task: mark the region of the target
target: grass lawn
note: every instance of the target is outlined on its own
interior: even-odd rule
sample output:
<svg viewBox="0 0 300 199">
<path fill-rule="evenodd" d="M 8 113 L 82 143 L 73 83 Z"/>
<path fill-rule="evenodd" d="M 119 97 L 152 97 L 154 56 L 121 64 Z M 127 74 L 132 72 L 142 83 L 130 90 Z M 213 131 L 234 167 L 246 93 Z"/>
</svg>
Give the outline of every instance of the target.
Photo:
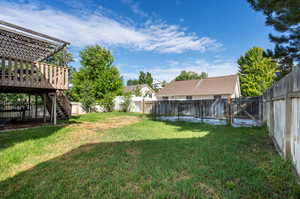
<svg viewBox="0 0 300 199">
<path fill-rule="evenodd" d="M 28 130 L 0 133 L 0 198 L 147 198 L 205 198 L 222 199 L 247 198 L 251 199 L 262 198 L 276 198 L 281 199 L 300 198 L 300 187 L 296 182 L 296 178 L 293 174 L 291 163 L 283 160 L 276 152 L 268 136 L 265 128 L 236 128 L 179 122 L 174 123 L 154 121 L 136 114 L 120 113 L 97 113 L 74 118 L 66 125 L 36 128 Z"/>
</svg>

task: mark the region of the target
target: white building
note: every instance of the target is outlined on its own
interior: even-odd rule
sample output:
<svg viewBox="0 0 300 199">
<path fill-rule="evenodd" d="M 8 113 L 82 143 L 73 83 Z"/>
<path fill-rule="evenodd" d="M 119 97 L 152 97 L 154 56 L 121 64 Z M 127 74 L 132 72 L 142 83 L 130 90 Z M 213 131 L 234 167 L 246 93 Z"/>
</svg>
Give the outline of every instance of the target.
<svg viewBox="0 0 300 199">
<path fill-rule="evenodd" d="M 139 97 L 152 99 L 156 99 L 155 91 L 149 86 L 146 84 L 140 84 L 142 85 L 137 85 L 127 86 L 124 88 L 124 92 L 127 93 L 131 92 L 134 96 Z"/>
<path fill-rule="evenodd" d="M 159 89 L 163 88 L 163 82 L 159 80 L 153 80 L 152 86 L 154 89 L 161 90 Z"/>
</svg>

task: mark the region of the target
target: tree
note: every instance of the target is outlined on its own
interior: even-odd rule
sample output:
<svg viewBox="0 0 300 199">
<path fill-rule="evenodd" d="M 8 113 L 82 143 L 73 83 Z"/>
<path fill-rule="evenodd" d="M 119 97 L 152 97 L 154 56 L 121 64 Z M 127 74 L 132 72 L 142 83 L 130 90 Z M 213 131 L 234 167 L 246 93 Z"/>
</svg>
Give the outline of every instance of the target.
<svg viewBox="0 0 300 199">
<path fill-rule="evenodd" d="M 283 35 L 279 36 L 275 36 L 269 33 L 270 40 L 275 43 L 275 50 L 268 50 L 268 55 L 272 57 L 279 62 L 280 70 L 282 76 L 291 71 L 292 67 L 296 64 L 300 62 L 300 1 L 298 0 L 247 0 L 256 11 L 262 11 L 266 16 L 266 25 L 275 27 L 274 28 Z"/>
<path fill-rule="evenodd" d="M 147 72 L 146 75 L 146 84 L 150 86 L 152 88 L 153 79 L 152 76 L 150 72 Z"/>
<path fill-rule="evenodd" d="M 145 84 L 146 82 L 146 74 L 142 71 L 140 71 L 139 76 L 139 84 Z"/>
<path fill-rule="evenodd" d="M 88 97 L 105 106 L 109 112 L 112 110 L 113 99 L 116 95 L 120 95 L 122 92 L 123 84 L 119 73 L 116 67 L 113 66 L 113 57 L 110 51 L 98 45 L 89 46 L 80 52 L 81 62 L 81 67 L 79 71 L 74 73 L 72 84 L 73 82 L 72 92 L 75 99 L 81 101 Z"/>
<path fill-rule="evenodd" d="M 151 74 L 150 72 L 146 72 L 146 73 L 142 71 L 140 71 L 139 78 L 139 84 L 146 84 L 152 88 L 153 79 Z"/>
<path fill-rule="evenodd" d="M 58 52 L 52 56 L 48 58 L 47 58 L 46 62 L 50 64 L 52 64 L 58 66 L 69 66 L 70 63 L 74 61 L 74 59 L 72 55 L 68 50 L 69 49 L 64 50 L 66 51 L 62 50 Z"/>
<path fill-rule="evenodd" d="M 197 72 L 187 71 L 181 71 L 181 72 L 175 79 L 176 81 L 187 80 L 201 79 L 209 77 L 208 76 L 208 74 L 204 72 L 200 73 L 202 74 L 195 73 Z"/>
<path fill-rule="evenodd" d="M 83 96 L 81 96 L 79 101 L 82 103 L 83 107 L 86 112 L 91 112 L 91 108 L 95 105 L 95 99 L 94 97 L 91 83 L 88 81 L 84 81 L 82 84 L 81 95 Z"/>
<path fill-rule="evenodd" d="M 135 79 L 131 79 L 127 80 L 127 86 L 136 85 L 137 85 L 139 84 L 139 80 Z"/>
<path fill-rule="evenodd" d="M 275 73 L 277 70 L 277 65 L 275 61 L 271 58 L 266 56 L 264 50 L 258 47 L 253 47 L 245 53 L 245 55 L 240 57 L 237 61 L 239 65 L 239 73 L 241 92 L 243 96 L 260 96 L 267 88 L 271 86 L 275 77 Z"/>
</svg>

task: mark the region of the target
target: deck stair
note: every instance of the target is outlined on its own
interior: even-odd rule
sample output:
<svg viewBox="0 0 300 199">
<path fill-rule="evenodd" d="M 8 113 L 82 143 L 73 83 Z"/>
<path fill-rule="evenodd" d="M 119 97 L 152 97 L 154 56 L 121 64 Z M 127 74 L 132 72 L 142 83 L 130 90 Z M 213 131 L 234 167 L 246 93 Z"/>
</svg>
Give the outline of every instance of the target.
<svg viewBox="0 0 300 199">
<path fill-rule="evenodd" d="M 69 100 L 67 98 L 63 92 L 64 91 L 57 91 L 56 93 L 57 99 L 56 97 L 57 107 L 56 105 L 57 118 L 61 120 L 69 119 L 71 115 L 71 104 Z M 51 113 L 53 103 L 53 99 L 52 94 L 48 94 L 47 96 L 46 94 L 46 98 L 45 100 L 47 108 L 49 113 Z"/>
</svg>

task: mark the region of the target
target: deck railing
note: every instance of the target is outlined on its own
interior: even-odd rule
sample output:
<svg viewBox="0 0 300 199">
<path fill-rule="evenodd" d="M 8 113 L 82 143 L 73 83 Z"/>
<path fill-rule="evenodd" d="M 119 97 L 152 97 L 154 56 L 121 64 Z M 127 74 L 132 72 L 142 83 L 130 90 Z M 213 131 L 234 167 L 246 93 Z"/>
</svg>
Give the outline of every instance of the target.
<svg viewBox="0 0 300 199">
<path fill-rule="evenodd" d="M 68 88 L 68 71 L 67 67 L 54 66 L 54 65 L 38 62 L 30 62 L 18 60 L 14 59 L 0 58 L 0 86 L 15 87 L 43 88 L 48 89 L 58 89 L 62 90 Z"/>
</svg>

